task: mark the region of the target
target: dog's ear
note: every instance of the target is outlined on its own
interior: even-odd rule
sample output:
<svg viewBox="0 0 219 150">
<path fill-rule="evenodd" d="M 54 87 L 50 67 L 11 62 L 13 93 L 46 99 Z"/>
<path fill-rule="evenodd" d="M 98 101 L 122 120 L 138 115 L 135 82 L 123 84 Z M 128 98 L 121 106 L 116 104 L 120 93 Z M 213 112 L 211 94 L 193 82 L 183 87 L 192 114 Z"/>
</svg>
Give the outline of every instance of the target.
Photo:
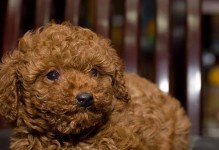
<svg viewBox="0 0 219 150">
<path fill-rule="evenodd" d="M 0 114 L 10 121 L 15 121 L 17 117 L 17 101 L 18 97 L 17 88 L 16 83 L 17 85 L 17 68 L 18 60 L 16 54 L 17 56 L 18 52 L 14 52 L 11 54 L 5 54 L 2 59 L 2 61 L 0 65 Z"/>
<path fill-rule="evenodd" d="M 114 91 L 116 98 L 123 101 L 127 102 L 130 98 L 130 96 L 127 88 L 125 83 L 124 72 L 124 66 L 121 60 L 119 59 L 121 58 L 113 59 L 116 60 L 115 63 L 115 71 L 113 83 Z"/>
</svg>

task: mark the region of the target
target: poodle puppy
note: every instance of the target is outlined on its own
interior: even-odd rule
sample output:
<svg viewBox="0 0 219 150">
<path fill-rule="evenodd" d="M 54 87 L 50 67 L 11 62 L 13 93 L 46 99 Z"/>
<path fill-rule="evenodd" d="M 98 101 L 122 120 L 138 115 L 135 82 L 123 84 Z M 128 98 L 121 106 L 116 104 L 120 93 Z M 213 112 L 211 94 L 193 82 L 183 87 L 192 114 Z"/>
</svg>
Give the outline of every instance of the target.
<svg viewBox="0 0 219 150">
<path fill-rule="evenodd" d="M 124 67 L 121 60 L 114 49 L 110 46 L 110 41 L 99 36 L 89 30 L 66 23 L 58 24 L 50 23 L 36 30 L 27 32 L 19 41 L 18 47 L 12 52 L 5 54 L 0 65 L 0 113 L 13 124 L 13 130 L 10 148 L 13 150 L 125 150 L 184 150 L 188 149 L 188 143 L 190 123 L 186 115 L 184 110 L 180 105 L 179 101 L 166 94 L 161 92 L 155 85 L 144 79 L 134 74 L 124 73 Z"/>
</svg>

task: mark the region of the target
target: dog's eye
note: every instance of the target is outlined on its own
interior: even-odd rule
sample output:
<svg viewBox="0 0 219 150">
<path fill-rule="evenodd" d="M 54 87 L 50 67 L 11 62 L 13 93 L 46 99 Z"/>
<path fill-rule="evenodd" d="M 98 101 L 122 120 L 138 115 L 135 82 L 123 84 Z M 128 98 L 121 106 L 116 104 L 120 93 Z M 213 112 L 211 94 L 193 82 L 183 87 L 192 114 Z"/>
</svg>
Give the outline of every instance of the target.
<svg viewBox="0 0 219 150">
<path fill-rule="evenodd" d="M 97 77 L 99 73 L 97 69 L 93 68 L 91 70 L 91 75 L 95 77 Z"/>
<path fill-rule="evenodd" d="M 52 71 L 51 71 L 47 73 L 47 77 L 48 79 L 53 81 L 58 79 L 59 77 L 59 72 L 58 72 L 54 70 Z"/>
</svg>

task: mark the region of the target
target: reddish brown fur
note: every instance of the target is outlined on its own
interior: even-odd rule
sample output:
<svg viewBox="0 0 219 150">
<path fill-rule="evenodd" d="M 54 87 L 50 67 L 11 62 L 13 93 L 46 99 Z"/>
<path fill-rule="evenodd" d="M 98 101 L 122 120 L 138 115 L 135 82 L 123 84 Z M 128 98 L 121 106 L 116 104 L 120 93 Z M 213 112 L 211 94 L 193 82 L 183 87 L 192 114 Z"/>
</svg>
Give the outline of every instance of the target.
<svg viewBox="0 0 219 150">
<path fill-rule="evenodd" d="M 17 49 L 10 53 L 4 55 L 0 68 L 0 113 L 7 119 L 11 121 L 15 126 L 11 140 L 11 144 L 10 148 L 16 150 L 38 149 L 61 150 L 71 149 L 78 150 L 90 150 L 94 149 L 105 150 L 129 150 L 133 149 L 138 150 L 184 150 L 188 149 L 188 138 L 190 123 L 183 109 L 177 100 L 161 92 L 155 85 L 136 75 L 132 74 L 124 74 L 124 68 L 120 59 L 117 55 L 115 50 L 110 46 L 110 42 L 87 29 L 73 26 L 68 23 L 64 23 L 60 25 L 51 23 L 33 32 L 29 31 L 21 38 Z M 94 98 L 94 104 L 86 109 L 79 107 L 76 103 L 75 98 L 78 93 L 86 91 L 93 94 Z M 57 70 L 61 76 L 57 80 L 51 81 L 46 77 L 47 73 L 52 70 Z M 92 74 L 92 67 L 98 70 L 97 76 Z"/>
</svg>

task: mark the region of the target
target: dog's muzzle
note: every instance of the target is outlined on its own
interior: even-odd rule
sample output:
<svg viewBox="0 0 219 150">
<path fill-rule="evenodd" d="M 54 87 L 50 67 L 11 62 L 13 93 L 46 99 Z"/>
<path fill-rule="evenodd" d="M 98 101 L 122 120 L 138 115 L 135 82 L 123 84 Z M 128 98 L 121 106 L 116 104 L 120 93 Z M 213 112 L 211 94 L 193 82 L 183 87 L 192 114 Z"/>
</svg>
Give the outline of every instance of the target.
<svg viewBox="0 0 219 150">
<path fill-rule="evenodd" d="M 94 103 L 94 99 L 92 94 L 87 92 L 81 92 L 83 93 L 79 93 L 76 97 L 76 102 L 78 106 L 83 107 L 85 108 L 90 106 Z"/>
</svg>

